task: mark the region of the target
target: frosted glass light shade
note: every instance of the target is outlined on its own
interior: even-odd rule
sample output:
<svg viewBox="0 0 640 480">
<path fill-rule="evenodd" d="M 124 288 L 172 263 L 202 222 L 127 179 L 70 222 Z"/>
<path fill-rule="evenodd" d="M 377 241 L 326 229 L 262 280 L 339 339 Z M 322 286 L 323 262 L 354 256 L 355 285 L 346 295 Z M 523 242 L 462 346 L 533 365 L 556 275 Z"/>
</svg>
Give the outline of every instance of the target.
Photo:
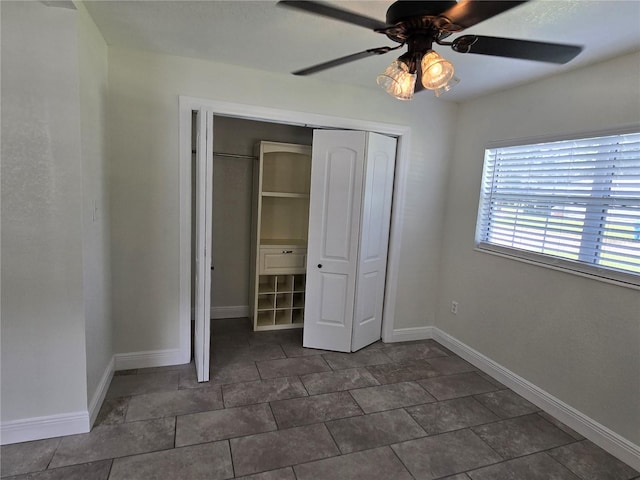
<svg viewBox="0 0 640 480">
<path fill-rule="evenodd" d="M 421 61 L 422 77 L 422 83 L 425 88 L 432 90 L 437 90 L 446 86 L 454 75 L 454 68 L 451 63 L 440 56 L 433 50 L 429 50 L 423 57 Z"/>
<path fill-rule="evenodd" d="M 377 76 L 376 81 L 378 85 L 385 89 L 387 93 L 400 100 L 412 100 L 415 88 L 416 74 L 409 73 L 408 66 L 404 63 L 396 59 L 385 71 Z"/>
<path fill-rule="evenodd" d="M 456 85 L 460 82 L 459 78 L 454 75 L 451 78 L 446 84 L 441 87 L 434 90 L 434 94 L 437 98 L 438 97 L 449 91 Z"/>
</svg>

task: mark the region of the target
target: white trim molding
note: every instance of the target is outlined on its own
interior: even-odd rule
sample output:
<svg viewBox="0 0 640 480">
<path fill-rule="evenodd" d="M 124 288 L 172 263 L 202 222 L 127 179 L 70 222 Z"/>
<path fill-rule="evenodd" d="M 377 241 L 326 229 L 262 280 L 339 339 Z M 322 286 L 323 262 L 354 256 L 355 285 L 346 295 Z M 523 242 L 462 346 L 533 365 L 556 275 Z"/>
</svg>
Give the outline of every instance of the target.
<svg viewBox="0 0 640 480">
<path fill-rule="evenodd" d="M 611 454 L 629 465 L 633 468 L 640 471 L 640 447 L 616 433 L 545 391 L 501 365 L 436 327 L 424 327 L 432 329 L 433 336 L 432 338 L 455 353 L 543 410 L 559 420 Z"/>
<path fill-rule="evenodd" d="M 249 316 L 249 305 L 241 305 L 239 306 L 231 306 L 211 307 L 210 318 L 213 319 L 240 318 Z"/>
<path fill-rule="evenodd" d="M 114 374 L 115 358 L 113 355 L 106 368 L 94 393 L 89 403 L 89 416 L 90 426 L 93 426 L 104 400 Z"/>
<path fill-rule="evenodd" d="M 382 339 L 383 343 L 390 343 L 419 340 L 430 339 L 434 339 L 434 331 L 437 327 L 429 326 L 423 327 L 415 327 L 395 329 L 388 333 L 383 330 Z"/>
<path fill-rule="evenodd" d="M 386 336 L 391 335 L 395 321 L 395 313 L 399 268 L 400 248 L 402 244 L 403 224 L 403 215 L 409 166 L 409 159 L 411 128 L 408 126 L 327 115 L 281 109 L 185 96 L 179 96 L 179 131 L 180 239 L 180 341 L 181 361 L 175 363 L 184 363 L 190 360 L 191 334 L 191 188 L 191 164 L 192 160 L 191 135 L 192 111 L 206 109 L 213 111 L 215 115 L 219 115 L 265 122 L 304 126 L 314 128 L 347 129 L 376 132 L 397 137 L 398 138 L 390 235 L 388 252 L 387 273 L 382 328 Z"/>
<path fill-rule="evenodd" d="M 169 349 L 167 350 L 160 350 L 114 354 L 114 370 L 116 371 L 143 368 L 168 366 L 184 364 L 190 361 L 183 361 L 181 349 Z"/>
<path fill-rule="evenodd" d="M 395 329 L 387 336 L 383 330 L 383 342 L 388 343 L 429 339 L 433 339 L 455 353 L 543 410 L 559 420 L 594 443 L 633 468 L 640 471 L 640 447 L 535 385 L 433 325 L 423 327 Z"/>
<path fill-rule="evenodd" d="M 0 444 L 4 445 L 69 435 L 90 432 L 90 427 L 89 414 L 87 410 L 81 411 L 47 416 L 35 417 L 17 420 L 2 422 L 0 425 Z"/>
</svg>

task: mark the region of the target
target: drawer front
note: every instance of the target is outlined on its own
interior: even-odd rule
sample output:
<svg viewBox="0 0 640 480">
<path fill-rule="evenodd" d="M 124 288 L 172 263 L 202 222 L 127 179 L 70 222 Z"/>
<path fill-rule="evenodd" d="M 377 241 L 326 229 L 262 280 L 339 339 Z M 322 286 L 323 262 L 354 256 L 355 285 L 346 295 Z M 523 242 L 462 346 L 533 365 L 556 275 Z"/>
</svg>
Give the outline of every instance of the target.
<svg viewBox="0 0 640 480">
<path fill-rule="evenodd" d="M 259 274 L 304 273 L 306 269 L 306 248 L 260 248 Z"/>
</svg>

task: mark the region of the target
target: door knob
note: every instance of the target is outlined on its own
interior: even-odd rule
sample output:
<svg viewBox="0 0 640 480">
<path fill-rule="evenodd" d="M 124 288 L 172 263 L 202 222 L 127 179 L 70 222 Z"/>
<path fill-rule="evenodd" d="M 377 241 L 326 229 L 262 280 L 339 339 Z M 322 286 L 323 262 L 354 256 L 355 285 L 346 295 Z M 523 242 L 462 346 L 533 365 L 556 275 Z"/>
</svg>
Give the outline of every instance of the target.
<svg viewBox="0 0 640 480">
<path fill-rule="evenodd" d="M 322 268 L 322 264 L 318 264 L 318 268 Z"/>
</svg>

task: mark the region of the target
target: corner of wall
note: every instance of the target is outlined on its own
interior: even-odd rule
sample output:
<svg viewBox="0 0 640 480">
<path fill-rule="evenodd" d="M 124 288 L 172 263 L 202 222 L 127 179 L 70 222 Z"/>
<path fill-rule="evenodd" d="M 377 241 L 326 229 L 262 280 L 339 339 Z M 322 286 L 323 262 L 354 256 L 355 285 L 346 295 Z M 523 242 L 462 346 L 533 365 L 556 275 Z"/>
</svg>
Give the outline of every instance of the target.
<svg viewBox="0 0 640 480">
<path fill-rule="evenodd" d="M 97 392 L 104 388 L 104 369 L 113 371 L 113 326 L 111 308 L 110 228 L 109 211 L 107 132 L 108 81 L 108 49 L 104 38 L 82 2 L 77 2 L 77 23 L 81 132 L 83 210 L 83 269 L 87 379 L 87 398 L 90 405 L 89 412 L 95 405 Z M 95 418 L 92 412 L 91 424 Z"/>
<path fill-rule="evenodd" d="M 385 343 L 390 342 L 411 341 L 429 339 L 433 339 L 479 369 L 497 380 L 541 409 L 567 425 L 611 454 L 637 470 L 640 470 L 640 446 L 637 445 L 564 402 L 490 358 L 437 327 L 424 327 L 411 329 L 396 329 L 390 337 L 382 339 Z"/>
<path fill-rule="evenodd" d="M 90 397 L 89 406 L 88 405 L 89 422 L 90 428 L 94 424 L 104 400 L 114 374 L 115 360 L 115 356 L 113 356 L 107 366 L 100 380 L 96 389 Z"/>
</svg>

